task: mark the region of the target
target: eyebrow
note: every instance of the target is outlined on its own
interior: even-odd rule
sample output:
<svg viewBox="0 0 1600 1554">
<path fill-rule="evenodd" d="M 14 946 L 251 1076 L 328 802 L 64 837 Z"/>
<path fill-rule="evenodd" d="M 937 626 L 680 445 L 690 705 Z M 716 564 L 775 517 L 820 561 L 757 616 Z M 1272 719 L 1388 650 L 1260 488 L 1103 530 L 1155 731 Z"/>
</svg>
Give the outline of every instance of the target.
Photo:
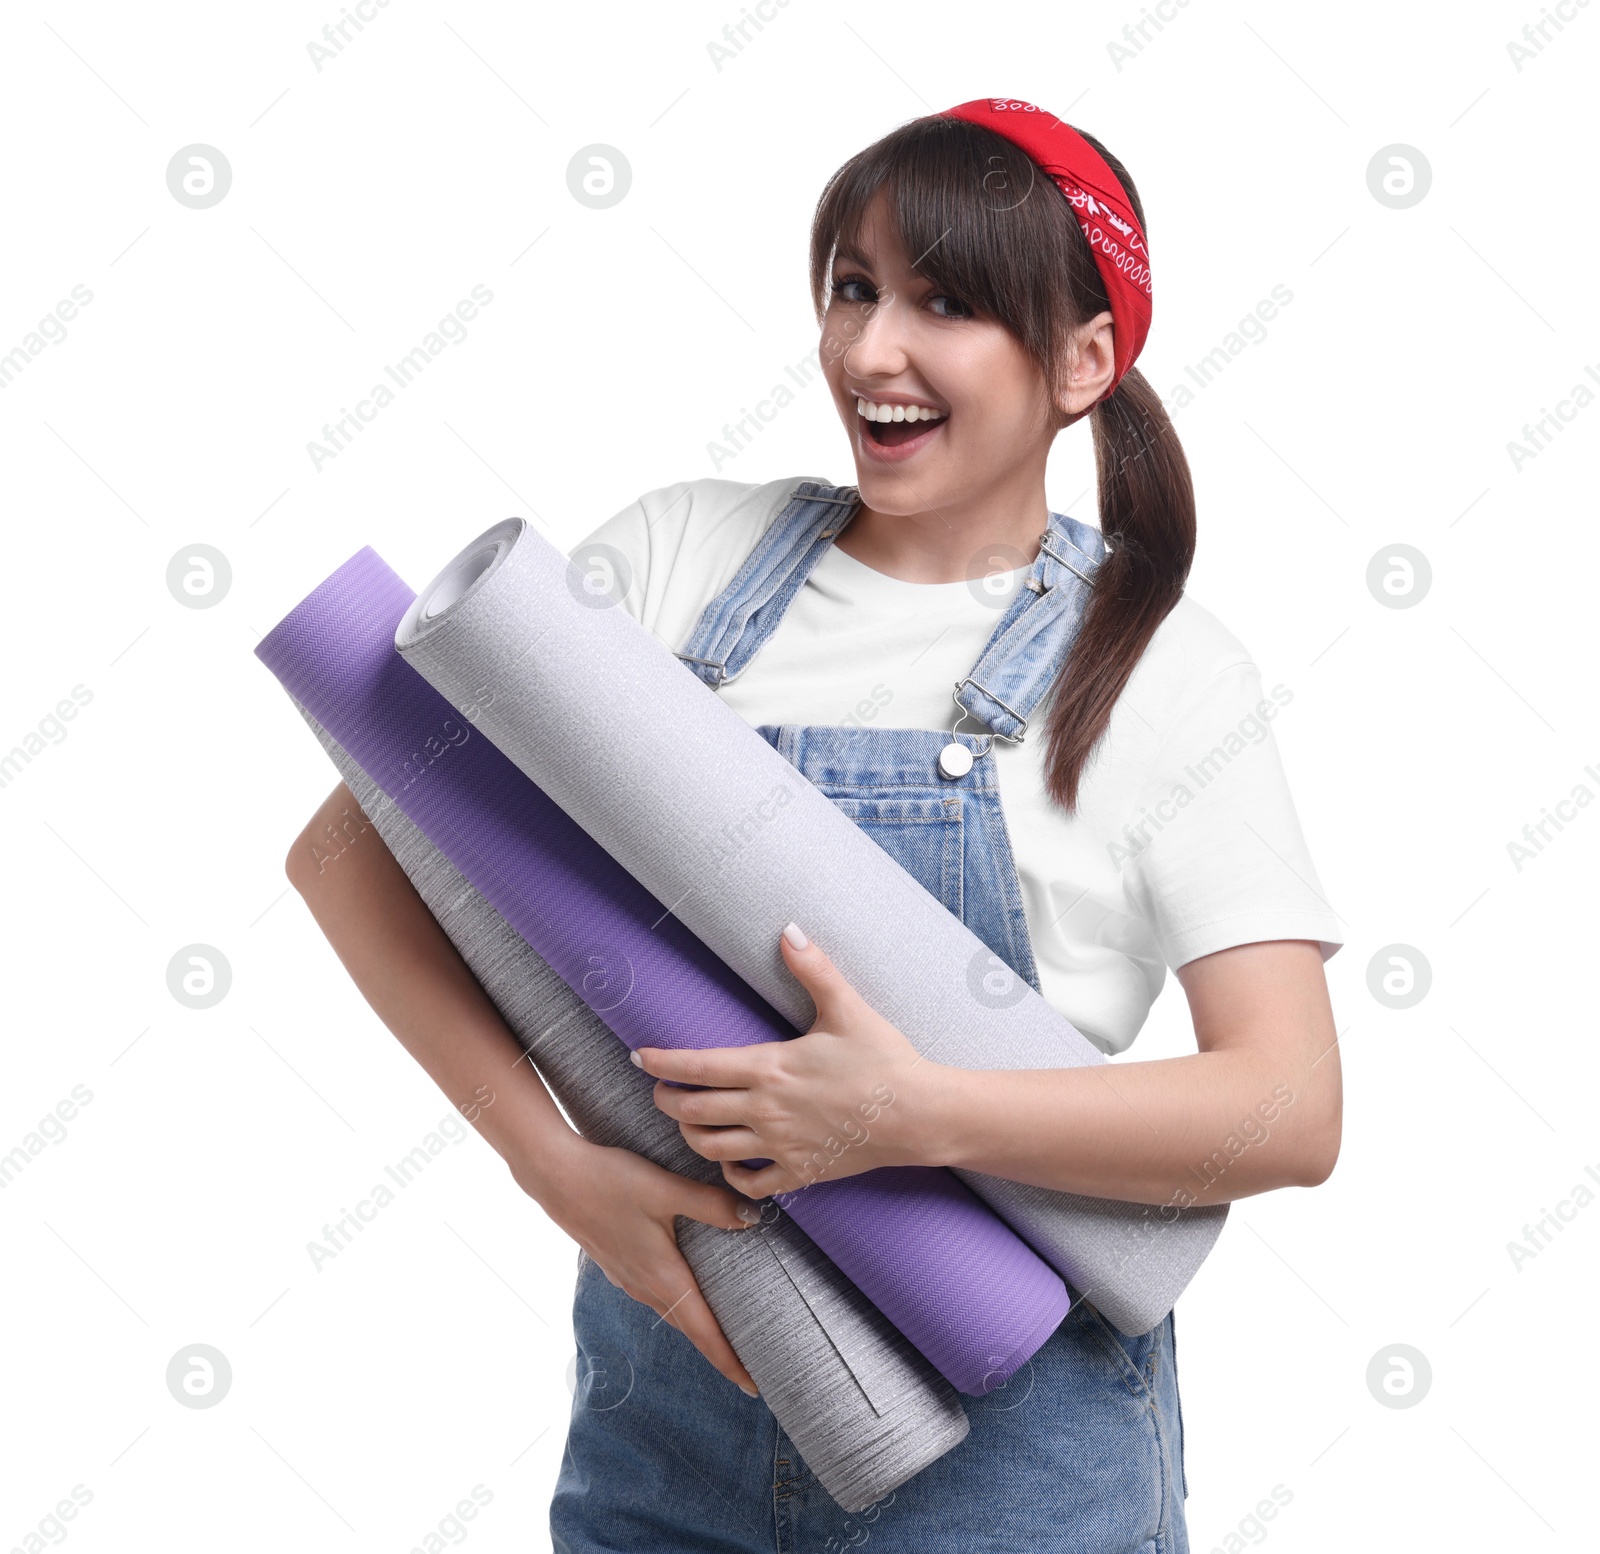
<svg viewBox="0 0 1600 1554">
<path fill-rule="evenodd" d="M 847 246 L 840 246 L 835 248 L 834 263 L 853 263 L 867 269 L 872 269 L 871 261 Z"/>
</svg>

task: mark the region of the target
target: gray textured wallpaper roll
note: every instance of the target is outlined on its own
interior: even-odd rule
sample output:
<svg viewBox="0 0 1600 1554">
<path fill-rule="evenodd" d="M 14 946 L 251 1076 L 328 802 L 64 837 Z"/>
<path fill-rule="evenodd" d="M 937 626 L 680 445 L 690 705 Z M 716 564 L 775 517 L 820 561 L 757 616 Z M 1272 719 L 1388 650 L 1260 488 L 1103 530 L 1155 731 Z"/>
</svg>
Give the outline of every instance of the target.
<svg viewBox="0 0 1600 1554">
<path fill-rule="evenodd" d="M 970 1425 L 954 1390 L 774 1203 L 763 1227 L 735 1233 L 679 1216 L 678 1243 L 722 1329 L 811 1471 L 846 1511 L 866 1510 L 966 1437 Z M 371 822 L 579 1130 L 596 1144 L 627 1148 L 682 1176 L 725 1187 L 719 1166 L 689 1149 L 674 1120 L 653 1104 L 653 1081 L 628 1061 L 627 1050 L 604 1023 L 489 905 L 302 706 L 301 712 Z"/>
<path fill-rule="evenodd" d="M 524 520 L 498 523 L 464 548 L 420 594 L 395 635 L 401 655 L 588 833 L 784 1016 L 803 1031 L 816 1017 L 811 998 L 782 962 L 777 936 L 791 918 L 812 935 L 866 1000 L 933 1060 L 968 1069 L 1034 1069 L 1106 1063 L 1105 1056 L 625 611 Z M 1164 1318 L 1220 1234 L 1227 1207 L 1150 1207 L 1062 1193 L 979 1173 L 957 1173 L 1125 1334 L 1146 1333 Z"/>
</svg>

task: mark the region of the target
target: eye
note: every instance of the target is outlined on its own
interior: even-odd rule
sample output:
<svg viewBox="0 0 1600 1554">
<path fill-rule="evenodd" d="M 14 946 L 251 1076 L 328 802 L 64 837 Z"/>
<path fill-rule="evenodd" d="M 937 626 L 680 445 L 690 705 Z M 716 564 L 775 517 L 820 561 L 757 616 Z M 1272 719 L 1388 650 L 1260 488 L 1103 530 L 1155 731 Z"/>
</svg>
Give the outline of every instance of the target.
<svg viewBox="0 0 1600 1554">
<path fill-rule="evenodd" d="M 942 294 L 936 294 L 929 298 L 929 305 L 935 307 L 936 316 L 950 318 L 970 318 L 974 316 L 970 307 L 958 299 Z M 936 306 L 938 304 L 944 304 L 955 311 L 947 311 Z"/>
<path fill-rule="evenodd" d="M 833 294 L 837 300 L 850 303 L 870 303 L 877 299 L 876 288 L 868 280 L 858 275 L 850 275 L 833 281 Z"/>
</svg>

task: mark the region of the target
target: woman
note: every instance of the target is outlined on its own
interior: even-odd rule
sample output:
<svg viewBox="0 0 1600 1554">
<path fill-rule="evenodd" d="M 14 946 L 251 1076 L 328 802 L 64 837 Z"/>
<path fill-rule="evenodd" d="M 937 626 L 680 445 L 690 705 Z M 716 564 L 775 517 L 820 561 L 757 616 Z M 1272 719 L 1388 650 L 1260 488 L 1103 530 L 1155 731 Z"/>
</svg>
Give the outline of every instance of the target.
<svg viewBox="0 0 1600 1554">
<path fill-rule="evenodd" d="M 812 229 L 812 290 L 822 323 L 821 366 L 852 446 L 855 486 L 792 478 L 754 487 L 701 479 L 646 494 L 573 549 L 579 565 L 625 566 L 626 607 L 1107 1054 L 1127 1049 L 1171 966 L 1188 996 L 1199 1051 L 1183 1058 L 1073 1070 L 974 1073 L 927 1061 L 850 987 L 800 923 L 784 930 L 781 953 L 819 1010 L 813 1031 L 791 1042 L 690 1054 L 643 1048 L 636 1061 L 659 1079 L 655 1099 L 698 1153 L 723 1165 L 726 1193 L 573 1135 L 526 1064 L 477 1122 L 523 1186 L 582 1247 L 573 1322 L 584 1367 L 551 1514 L 555 1548 L 569 1550 L 955 1550 L 1185 1551 L 1183 1447 L 1171 1315 L 1148 1334 L 1123 1334 L 1082 1298 L 1021 1374 L 968 1406 L 971 1435 L 867 1514 L 845 1515 L 804 1468 L 727 1343 L 675 1245 L 676 1214 L 736 1229 L 754 1200 L 804 1185 L 841 1116 L 879 1082 L 895 1095 L 871 1130 L 828 1166 L 834 1176 L 894 1163 L 949 1165 L 1134 1204 L 1210 1204 L 1327 1178 L 1338 1152 L 1341 1084 L 1322 962 L 1342 941 L 1305 848 L 1268 726 L 1293 692 L 1264 689 L 1244 647 L 1183 591 L 1195 540 L 1188 466 L 1158 398 L 1132 364 L 1148 331 L 1150 286 L 1142 207 L 1128 174 L 1098 143 L 1025 103 L 984 100 L 904 125 L 845 164 L 825 188 Z M 390 858 L 372 848 L 359 868 L 314 875 L 302 858 L 351 798 L 341 787 L 291 854 L 290 873 L 374 1006 L 450 1095 L 467 1094 L 518 1048 Z M 1055 433 L 1089 415 L 1099 470 L 1099 530 L 1047 509 L 1043 476 Z M 598 1380 L 621 1360 L 631 1380 L 621 1391 Z"/>
</svg>

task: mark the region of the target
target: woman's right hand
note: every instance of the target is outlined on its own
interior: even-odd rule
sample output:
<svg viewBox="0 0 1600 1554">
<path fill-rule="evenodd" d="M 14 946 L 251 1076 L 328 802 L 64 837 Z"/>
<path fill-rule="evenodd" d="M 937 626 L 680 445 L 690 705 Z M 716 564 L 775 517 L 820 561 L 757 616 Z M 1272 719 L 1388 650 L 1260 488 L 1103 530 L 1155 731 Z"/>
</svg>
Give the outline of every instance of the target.
<svg viewBox="0 0 1600 1554">
<path fill-rule="evenodd" d="M 596 1263 L 613 1285 L 648 1306 L 687 1337 L 719 1372 L 754 1397 L 756 1386 L 721 1329 L 676 1241 L 675 1217 L 681 1215 L 734 1232 L 752 1229 L 760 1222 L 760 1207 L 730 1188 L 697 1182 L 668 1170 L 625 1148 L 601 1146 L 571 1132 L 553 1157 L 546 1146 L 535 1165 L 516 1151 L 507 1159 L 513 1178 Z"/>
<path fill-rule="evenodd" d="M 678 1214 L 731 1230 L 748 1228 L 737 1212 L 743 1205 L 760 1220 L 755 1205 L 730 1187 L 699 1182 L 674 1174 L 628 1150 L 595 1145 L 572 1130 L 522 1047 L 349 789 L 341 781 L 295 840 L 285 861 L 286 873 L 371 1007 L 449 1098 L 495 1096 L 493 1102 L 459 1108 L 508 1164 L 514 1178 L 600 1266 L 612 1283 L 651 1307 L 686 1335 L 720 1373 L 754 1393 L 754 1384 L 718 1325 L 677 1245 L 675 1220 Z M 331 867 L 325 855 L 329 836 L 349 839 L 336 845 Z"/>
</svg>

